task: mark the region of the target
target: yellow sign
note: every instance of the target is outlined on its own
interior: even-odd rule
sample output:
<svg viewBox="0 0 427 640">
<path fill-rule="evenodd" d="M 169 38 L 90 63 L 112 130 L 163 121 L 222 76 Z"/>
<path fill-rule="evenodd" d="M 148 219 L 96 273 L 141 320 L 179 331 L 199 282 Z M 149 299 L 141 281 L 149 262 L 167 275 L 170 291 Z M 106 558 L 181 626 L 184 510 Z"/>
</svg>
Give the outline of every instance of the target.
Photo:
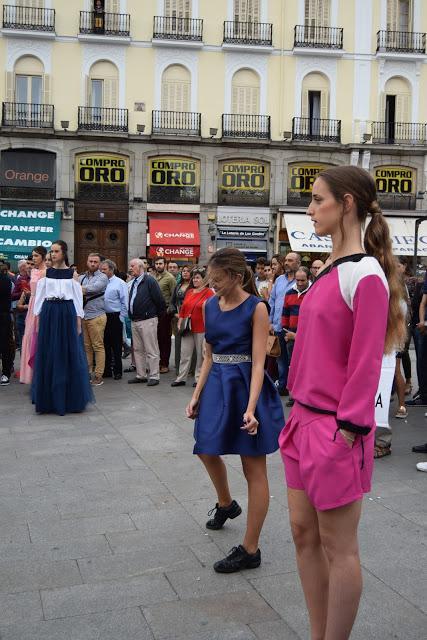
<svg viewBox="0 0 427 640">
<path fill-rule="evenodd" d="M 200 185 L 200 161 L 189 158 L 179 157 L 158 157 L 150 159 L 149 174 L 149 183 L 151 187 L 174 188 L 198 188 Z"/>
<path fill-rule="evenodd" d="M 310 195 L 314 182 L 321 171 L 333 165 L 321 163 L 298 163 L 296 164 L 289 164 L 288 171 L 288 191 L 292 194 Z"/>
<path fill-rule="evenodd" d="M 111 185 L 120 186 L 128 184 L 129 176 L 129 160 L 127 157 L 107 154 L 86 154 L 76 156 L 75 168 L 76 176 L 76 182 L 86 184 Z"/>
<path fill-rule="evenodd" d="M 416 170 L 409 167 L 401 166 L 379 166 L 374 169 L 374 175 L 377 191 L 379 195 L 386 195 L 390 194 L 407 195 L 415 194 L 416 190 Z"/>
<path fill-rule="evenodd" d="M 269 164 L 260 161 L 248 160 L 229 160 L 222 162 L 220 188 L 225 191 L 236 190 L 252 190 L 263 191 L 269 189 L 270 177 Z"/>
</svg>

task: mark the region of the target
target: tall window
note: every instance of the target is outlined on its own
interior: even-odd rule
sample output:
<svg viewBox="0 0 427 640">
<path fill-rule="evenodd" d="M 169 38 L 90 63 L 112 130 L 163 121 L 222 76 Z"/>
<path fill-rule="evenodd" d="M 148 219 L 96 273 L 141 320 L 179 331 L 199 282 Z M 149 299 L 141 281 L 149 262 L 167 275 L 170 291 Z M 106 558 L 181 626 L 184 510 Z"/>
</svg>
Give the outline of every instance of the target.
<svg viewBox="0 0 427 640">
<path fill-rule="evenodd" d="M 260 112 L 260 80 L 258 74 L 252 70 L 248 69 L 241 69 L 234 74 L 232 82 L 232 113 L 237 114 L 247 114 L 258 115 Z"/>
<path fill-rule="evenodd" d="M 105 12 L 108 13 L 114 13 L 116 14 L 120 13 L 120 0 L 105 0 Z"/>
<path fill-rule="evenodd" d="M 191 0 L 165 0 L 164 5 L 164 14 L 166 17 L 187 18 L 191 18 Z"/>
<path fill-rule="evenodd" d="M 110 62 L 105 61 L 101 61 L 94 64 L 91 68 L 87 84 L 87 105 L 98 109 L 103 108 L 118 108 L 118 71 L 115 65 Z"/>
<path fill-rule="evenodd" d="M 387 0 L 387 31 L 400 31 L 407 32 L 412 30 L 412 11 L 413 9 L 411 0 Z"/>
<path fill-rule="evenodd" d="M 170 65 L 163 73 L 162 82 L 161 109 L 165 111 L 186 112 L 191 111 L 191 79 L 189 71 L 181 65 Z"/>
<path fill-rule="evenodd" d="M 260 0 L 234 0 L 234 9 L 233 13 L 234 17 L 234 21 L 239 22 L 244 22 L 255 23 L 260 22 Z"/>
<path fill-rule="evenodd" d="M 312 121 L 316 121 L 320 119 L 329 119 L 329 82 L 326 77 L 319 73 L 310 73 L 304 78 L 302 90 L 302 107 L 301 112 L 303 118 L 308 118 Z"/>
<path fill-rule="evenodd" d="M 51 87 L 50 76 L 44 73 L 44 68 L 41 61 L 33 56 L 24 56 L 16 62 L 13 72 L 6 72 L 6 101 L 11 102 L 18 103 L 17 112 L 20 119 L 30 118 L 32 113 L 33 117 L 40 110 L 39 105 L 51 103 Z"/>
<path fill-rule="evenodd" d="M 316 27 L 330 27 L 330 0 L 305 0 L 305 26 Z"/>
<path fill-rule="evenodd" d="M 16 6 L 24 7 L 39 8 L 44 8 L 44 0 L 16 0 Z"/>
</svg>

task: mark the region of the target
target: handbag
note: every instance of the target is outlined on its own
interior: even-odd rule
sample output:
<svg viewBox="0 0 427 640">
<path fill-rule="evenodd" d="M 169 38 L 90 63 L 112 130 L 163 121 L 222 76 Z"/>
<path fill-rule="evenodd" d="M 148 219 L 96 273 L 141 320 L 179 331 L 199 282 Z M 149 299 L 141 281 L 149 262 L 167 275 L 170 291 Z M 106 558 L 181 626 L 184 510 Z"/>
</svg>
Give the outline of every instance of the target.
<svg viewBox="0 0 427 640">
<path fill-rule="evenodd" d="M 191 327 L 191 316 L 199 301 L 201 301 L 204 295 L 205 295 L 205 291 L 203 291 L 201 296 L 197 299 L 192 309 L 190 315 L 182 319 L 181 325 L 179 331 L 179 335 L 182 336 L 186 335 L 191 332 L 192 328 Z"/>
<path fill-rule="evenodd" d="M 274 335 L 269 335 L 267 339 L 267 347 L 266 351 L 268 356 L 275 358 L 276 358 L 280 357 L 281 353 L 281 349 L 279 340 L 278 336 Z"/>
</svg>

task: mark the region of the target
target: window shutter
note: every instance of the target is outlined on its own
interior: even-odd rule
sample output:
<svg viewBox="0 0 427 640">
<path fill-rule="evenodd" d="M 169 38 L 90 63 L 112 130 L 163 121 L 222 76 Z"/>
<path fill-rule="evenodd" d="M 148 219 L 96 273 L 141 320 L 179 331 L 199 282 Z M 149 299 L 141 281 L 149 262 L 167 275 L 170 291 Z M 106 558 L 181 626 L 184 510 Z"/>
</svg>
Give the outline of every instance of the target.
<svg viewBox="0 0 427 640">
<path fill-rule="evenodd" d="M 234 0 L 234 20 L 238 22 L 249 22 L 254 23 L 260 21 L 260 4 L 259 0 Z"/>
<path fill-rule="evenodd" d="M 86 94 L 85 97 L 85 104 L 88 108 L 92 106 L 92 99 L 91 82 L 91 78 L 88 76 L 86 76 L 85 81 L 86 88 L 85 89 Z"/>
<path fill-rule="evenodd" d="M 167 111 L 186 112 L 190 111 L 191 93 L 191 83 L 180 81 L 169 81 L 167 80 L 162 83 L 162 92 L 161 109 Z"/>
<path fill-rule="evenodd" d="M 320 91 L 320 118 L 323 119 L 329 119 L 329 91 L 325 89 Z"/>
<path fill-rule="evenodd" d="M 330 26 L 330 0 L 305 0 L 305 12 L 304 17 L 306 26 L 311 26 L 326 27 Z"/>
<path fill-rule="evenodd" d="M 378 106 L 379 112 L 379 121 L 384 123 L 387 119 L 386 114 L 386 95 L 384 91 L 380 93 L 379 100 L 379 108 Z"/>
<path fill-rule="evenodd" d="M 387 0 L 387 31 L 398 31 L 398 0 Z"/>
<path fill-rule="evenodd" d="M 164 15 L 168 17 L 189 18 L 191 17 L 191 0 L 165 0 L 164 7 Z"/>
<path fill-rule="evenodd" d="M 105 11 L 106 13 L 110 13 L 119 14 L 120 12 L 120 0 L 106 0 L 105 5 Z"/>
<path fill-rule="evenodd" d="M 14 73 L 12 72 L 6 72 L 6 90 L 5 94 L 6 98 L 6 102 L 14 102 L 15 100 L 15 92 L 14 88 L 15 82 Z"/>
<path fill-rule="evenodd" d="M 410 122 L 410 118 L 411 96 L 408 94 L 396 94 L 396 106 L 395 121 L 401 123 L 406 123 Z"/>
<path fill-rule="evenodd" d="M 117 108 L 118 104 L 118 85 L 117 78 L 108 78 L 108 77 L 104 79 L 103 86 L 103 107 L 108 108 Z"/>
<path fill-rule="evenodd" d="M 51 89 L 52 80 L 50 75 L 48 74 L 44 74 L 42 80 L 42 96 L 43 104 L 52 104 Z"/>
<path fill-rule="evenodd" d="M 310 117 L 309 116 L 309 90 L 307 89 L 303 89 L 302 94 L 301 116 L 301 117 L 306 118 Z"/>
<path fill-rule="evenodd" d="M 44 0 L 16 0 L 16 6 L 24 7 L 39 8 L 44 8 Z"/>
</svg>

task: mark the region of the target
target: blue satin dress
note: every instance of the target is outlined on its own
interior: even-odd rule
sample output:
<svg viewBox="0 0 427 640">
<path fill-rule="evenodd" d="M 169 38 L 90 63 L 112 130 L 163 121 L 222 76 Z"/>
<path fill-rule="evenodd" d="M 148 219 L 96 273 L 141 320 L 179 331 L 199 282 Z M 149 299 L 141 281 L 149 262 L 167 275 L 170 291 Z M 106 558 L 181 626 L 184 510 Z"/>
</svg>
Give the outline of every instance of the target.
<svg viewBox="0 0 427 640">
<path fill-rule="evenodd" d="M 195 422 L 194 436 L 195 440 L 194 454 L 237 454 L 247 456 L 257 456 L 272 453 L 278 449 L 278 437 L 284 425 L 284 417 L 281 399 L 271 378 L 265 373 L 262 389 L 258 400 L 255 415 L 259 423 L 257 436 L 252 436 L 242 430 L 243 416 L 247 408 L 250 388 L 252 362 L 228 364 L 213 363 L 204 388 L 201 394 L 198 417 Z M 211 345 L 213 354 L 252 354 L 252 319 L 257 304 L 264 302 L 252 295 L 232 311 L 222 311 L 219 306 L 219 299 L 215 295 L 205 304 L 205 339 Z"/>
</svg>

